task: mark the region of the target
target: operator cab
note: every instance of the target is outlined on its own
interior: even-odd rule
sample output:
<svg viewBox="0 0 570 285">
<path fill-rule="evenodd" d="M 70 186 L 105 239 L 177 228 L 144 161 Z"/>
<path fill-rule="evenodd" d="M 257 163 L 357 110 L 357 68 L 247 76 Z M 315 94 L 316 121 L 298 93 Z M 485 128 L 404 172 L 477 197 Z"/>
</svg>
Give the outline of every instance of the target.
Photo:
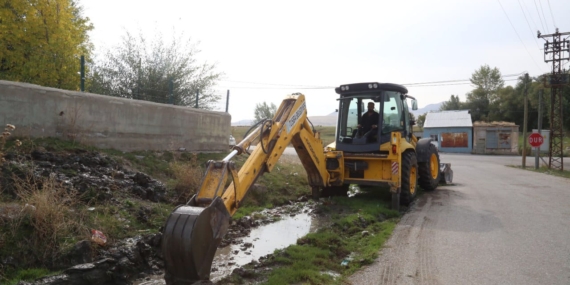
<svg viewBox="0 0 570 285">
<path fill-rule="evenodd" d="M 412 102 L 412 109 L 417 111 L 417 103 L 415 99 L 407 95 L 408 90 L 402 85 L 387 83 L 370 82 L 364 83 L 348 84 L 335 88 L 336 93 L 340 94 L 338 118 L 335 140 L 336 144 L 336 150 L 350 152 L 379 152 L 380 145 L 390 141 L 391 132 L 397 131 L 402 133 L 402 137 L 409 141 L 412 135 L 412 127 L 414 123 L 411 119 L 406 98 L 410 98 Z"/>
</svg>

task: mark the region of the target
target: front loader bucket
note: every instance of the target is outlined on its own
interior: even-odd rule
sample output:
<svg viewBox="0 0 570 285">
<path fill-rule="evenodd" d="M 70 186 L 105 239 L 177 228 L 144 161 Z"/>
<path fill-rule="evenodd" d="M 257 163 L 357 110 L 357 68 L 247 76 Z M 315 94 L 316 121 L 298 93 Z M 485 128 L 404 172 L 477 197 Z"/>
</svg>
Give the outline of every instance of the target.
<svg viewBox="0 0 570 285">
<path fill-rule="evenodd" d="M 185 205 L 177 208 L 170 215 L 165 224 L 162 239 L 162 251 L 164 256 L 165 266 L 165 280 L 167 285 L 189 285 L 201 280 L 209 280 L 211 267 L 216 250 L 222 239 L 228 229 L 230 221 L 230 215 L 223 203 L 221 197 L 216 197 L 210 205 L 205 208 L 201 207 Z M 189 204 L 194 205 L 195 198 L 194 196 Z"/>
<path fill-rule="evenodd" d="M 440 179 L 440 183 L 448 184 L 452 184 L 453 180 L 453 172 L 451 168 L 451 163 L 440 163 L 440 174 L 441 172 Z"/>
</svg>

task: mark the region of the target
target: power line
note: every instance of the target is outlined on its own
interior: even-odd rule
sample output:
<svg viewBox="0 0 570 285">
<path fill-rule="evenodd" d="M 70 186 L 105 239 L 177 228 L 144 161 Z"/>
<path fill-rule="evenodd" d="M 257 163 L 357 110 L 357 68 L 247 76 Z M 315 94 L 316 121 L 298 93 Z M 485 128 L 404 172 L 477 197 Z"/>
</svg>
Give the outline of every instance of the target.
<svg viewBox="0 0 570 285">
<path fill-rule="evenodd" d="M 549 0 L 547 0 L 547 1 L 551 15 L 554 27 L 555 29 L 557 26 L 555 22 L 555 19 L 553 15 L 553 14 Z"/>
<path fill-rule="evenodd" d="M 548 24 L 545 16 L 544 15 L 542 4 L 543 3 L 539 0 L 540 9 L 543 17 L 544 19 L 544 21 L 548 29 Z"/>
<path fill-rule="evenodd" d="M 267 83 L 252 82 L 244 81 L 240 81 L 224 80 L 220 80 L 222 81 L 236 83 L 254 84 L 261 85 L 282 86 L 287 86 L 295 88 L 299 87 L 318 88 L 325 87 L 323 86 L 304 85 L 285 84 Z"/>
<path fill-rule="evenodd" d="M 534 0 L 535 7 L 540 21 L 542 26 L 544 30 L 544 31 L 548 32 L 548 31 L 545 27 L 539 12 L 538 7 L 536 3 L 536 0 Z"/>
<path fill-rule="evenodd" d="M 221 88 L 234 89 L 248 89 L 271 90 L 269 89 L 280 90 L 295 89 L 299 90 L 314 89 L 328 89 L 335 88 L 335 86 L 331 86 L 311 87 L 257 87 L 237 86 L 223 86 L 222 84 Z"/>
<path fill-rule="evenodd" d="M 532 60 L 541 71 L 542 69 L 536 62 L 528 50 L 526 46 L 522 40 L 516 29 L 512 23 L 501 3 L 500 0 L 497 0 L 502 9 L 510 24 L 519 39 Z"/>
<path fill-rule="evenodd" d="M 539 30 L 538 26 L 534 20 L 531 13 L 529 8 L 527 7 L 525 2 L 523 0 L 523 5 L 526 10 L 527 14 L 529 15 L 529 17 L 533 23 L 533 26 L 537 32 Z M 519 4 L 520 2 L 520 0 L 519 0 Z"/>
<path fill-rule="evenodd" d="M 456 80 L 452 80 L 438 81 L 429 82 L 415 83 L 411 83 L 401 84 L 406 86 L 417 85 L 429 84 L 440 83 L 449 83 L 456 82 L 469 81 L 465 84 L 470 84 L 470 81 L 472 79 L 460 79 Z M 503 77 L 501 78 L 508 77 L 520 76 L 520 75 L 525 73 L 526 72 L 522 72 L 520 73 L 504 75 L 500 76 Z"/>
<path fill-rule="evenodd" d="M 530 25 L 530 24 L 527 18 L 523 8 L 520 2 L 520 0 L 518 0 L 518 2 L 526 22 L 528 26 L 530 33 L 531 31 L 532 39 L 533 37 L 538 49 L 540 50 L 540 47 L 534 33 L 531 28 Z"/>
<path fill-rule="evenodd" d="M 464 80 L 456 80 L 442 81 L 426 82 L 420 83 L 400 84 L 408 87 L 425 87 L 442 86 L 463 85 L 467 85 L 472 84 L 468 78 Z M 336 86 L 330 86 L 326 87 L 326 86 L 315 88 L 290 88 L 268 87 L 236 87 L 220 86 L 220 88 L 237 89 L 255 89 L 262 90 L 271 89 L 275 90 L 296 89 L 334 89 Z M 502 81 L 514 81 L 519 79 L 517 78 L 515 79 L 506 79 Z M 512 75 L 504 76 L 502 77 L 508 77 L 517 76 L 521 74 Z M 466 80 L 468 82 L 462 82 Z"/>
<path fill-rule="evenodd" d="M 232 86 L 222 85 L 218 88 L 237 89 L 273 89 L 277 90 L 294 89 L 332 89 L 338 86 L 322 86 L 302 85 L 271 83 L 251 82 L 243 81 L 239 81 L 221 80 L 227 82 L 236 82 L 253 84 L 260 85 L 281 86 L 285 87 L 261 87 L 239 86 Z M 405 86 L 418 85 L 432 84 L 449 83 L 468 81 L 461 84 L 470 84 L 470 79 L 458 79 L 456 80 L 448 80 L 425 82 L 414 83 L 410 83 L 400 84 Z M 521 72 L 519 73 L 503 75 L 502 74 L 502 78 L 518 76 L 526 72 Z"/>
<path fill-rule="evenodd" d="M 442 86 L 459 85 L 464 85 L 473 84 L 470 82 L 462 82 L 464 83 L 459 83 L 441 84 L 425 85 L 409 86 L 410 87 L 425 87 Z M 519 79 L 506 79 L 502 81 L 514 81 Z M 402 85 L 407 86 L 409 85 L 404 84 Z"/>
</svg>

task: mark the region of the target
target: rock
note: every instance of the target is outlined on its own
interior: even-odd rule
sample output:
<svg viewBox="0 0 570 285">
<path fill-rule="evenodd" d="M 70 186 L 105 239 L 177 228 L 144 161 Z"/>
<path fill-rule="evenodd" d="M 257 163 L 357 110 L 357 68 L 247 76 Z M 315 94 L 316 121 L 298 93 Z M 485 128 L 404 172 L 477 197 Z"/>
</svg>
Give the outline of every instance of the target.
<svg viewBox="0 0 570 285">
<path fill-rule="evenodd" d="M 249 278 L 253 277 L 255 272 L 252 270 L 250 270 L 242 268 L 237 268 L 233 270 L 232 274 L 235 274 L 243 278 Z"/>
<path fill-rule="evenodd" d="M 7 257 L 5 257 L 0 260 L 0 264 L 4 266 L 2 267 L 10 266 L 16 268 L 17 266 L 17 264 L 14 258 L 15 257 L 9 256 Z"/>
<path fill-rule="evenodd" d="M 147 175 L 143 173 L 139 172 L 137 172 L 133 178 L 132 178 L 134 182 L 140 186 L 144 187 L 148 187 L 150 182 L 153 180 Z"/>
<path fill-rule="evenodd" d="M 308 200 L 307 196 L 302 196 L 298 198 L 297 201 L 298 202 L 304 202 L 308 201 Z"/>
<path fill-rule="evenodd" d="M 52 164 L 50 162 L 46 161 L 40 161 L 38 164 L 38 166 L 45 168 L 51 168 L 52 166 Z"/>
<path fill-rule="evenodd" d="M 112 177 L 115 179 L 124 179 L 125 177 L 125 173 L 121 171 L 116 171 L 112 172 Z"/>
<path fill-rule="evenodd" d="M 34 150 L 30 153 L 33 160 L 42 161 L 44 161 L 48 159 L 48 157 L 45 152 L 45 148 L 42 152 L 42 149 L 39 148 Z"/>
<path fill-rule="evenodd" d="M 133 187 L 131 191 L 132 191 L 132 193 L 142 198 L 146 197 L 146 192 L 144 188 L 140 186 L 137 185 Z"/>
<path fill-rule="evenodd" d="M 70 262 L 71 265 L 75 265 L 87 263 L 91 263 L 93 260 L 93 254 L 91 245 L 90 241 L 86 240 L 82 240 L 82 241 L 76 243 L 67 256 L 69 258 Z"/>
<path fill-rule="evenodd" d="M 362 231 L 361 234 L 362 236 L 366 236 L 370 235 L 369 231 Z"/>
</svg>

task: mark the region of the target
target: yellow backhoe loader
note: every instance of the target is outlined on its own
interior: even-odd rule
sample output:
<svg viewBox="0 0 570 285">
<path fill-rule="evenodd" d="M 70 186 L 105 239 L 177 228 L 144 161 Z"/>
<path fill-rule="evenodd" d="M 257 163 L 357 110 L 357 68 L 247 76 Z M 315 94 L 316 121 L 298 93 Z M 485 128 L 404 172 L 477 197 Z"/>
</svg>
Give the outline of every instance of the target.
<svg viewBox="0 0 570 285">
<path fill-rule="evenodd" d="M 426 191 L 435 190 L 441 179 L 451 183 L 451 168 L 449 164 L 440 164 L 437 148 L 431 142 L 431 138 L 417 139 L 411 130 L 414 123 L 408 110 L 408 101 L 412 102 L 412 109 L 417 110 L 417 101 L 408 95 L 405 87 L 397 84 L 373 82 L 341 85 L 334 90 L 340 95 L 335 142 L 323 148 L 323 143 L 308 119 L 305 96 L 297 93 L 285 97 L 273 118 L 262 121 L 256 130 L 247 135 L 222 161 L 209 161 L 200 188 L 187 204 L 177 207 L 168 218 L 163 229 L 162 248 L 165 261 L 165 280 L 168 285 L 188 284 L 209 279 L 211 266 L 217 248 L 228 229 L 231 217 L 240 206 L 248 191 L 258 177 L 272 170 L 288 145 L 292 145 L 306 171 L 313 197 L 339 195 L 346 195 L 350 184 L 365 186 L 388 185 L 392 194 L 392 207 L 398 209 L 400 204 L 409 205 L 417 194 L 418 185 Z M 232 158 L 247 151 L 252 143 L 259 142 L 239 171 L 235 167 Z M 445 177 L 439 169 L 445 170 Z M 232 182 L 225 188 L 230 178 Z"/>
</svg>

